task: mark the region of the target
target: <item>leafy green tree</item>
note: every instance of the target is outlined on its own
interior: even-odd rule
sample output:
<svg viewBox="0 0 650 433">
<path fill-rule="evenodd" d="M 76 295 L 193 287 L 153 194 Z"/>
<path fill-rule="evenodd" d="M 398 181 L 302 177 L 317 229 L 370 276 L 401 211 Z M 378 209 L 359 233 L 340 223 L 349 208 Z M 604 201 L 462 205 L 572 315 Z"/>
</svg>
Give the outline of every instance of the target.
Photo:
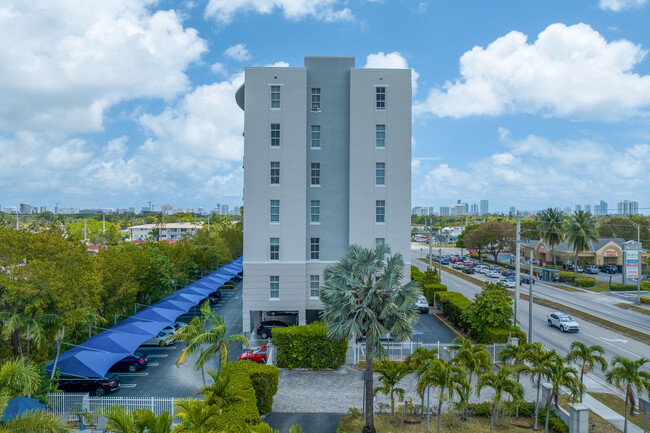
<svg viewBox="0 0 650 433">
<path fill-rule="evenodd" d="M 605 376 L 607 381 L 618 389 L 625 392 L 626 396 L 625 403 L 625 414 L 624 433 L 627 433 L 628 417 L 628 406 L 630 415 L 634 415 L 635 401 L 633 386 L 639 391 L 650 388 L 650 373 L 640 369 L 650 361 L 650 360 L 644 357 L 633 361 L 620 356 L 615 356 L 612 361 L 611 369 L 606 372 Z"/>
<path fill-rule="evenodd" d="M 524 345 L 526 352 L 525 361 L 528 366 L 527 372 L 531 377 L 535 384 L 537 392 L 535 407 L 534 422 L 534 430 L 538 430 L 538 424 L 539 404 L 541 384 L 542 378 L 547 378 L 550 366 L 558 356 L 555 351 L 549 351 L 544 348 L 540 342 L 533 342 Z"/>
<path fill-rule="evenodd" d="M 427 268 L 423 274 L 423 276 L 421 282 L 423 284 L 435 284 L 440 283 L 440 278 L 437 269 L 429 267 L 427 267 Z"/>
<path fill-rule="evenodd" d="M 554 267 L 557 267 L 557 264 L 555 252 L 555 247 L 563 241 L 564 237 L 564 229 L 565 223 L 563 215 L 558 209 L 548 208 L 540 213 L 537 217 L 536 220 L 537 227 L 542 238 L 547 245 L 551 247 L 553 258 Z"/>
<path fill-rule="evenodd" d="M 398 397 L 400 402 L 404 399 L 405 390 L 398 387 L 399 382 L 405 377 L 413 371 L 408 366 L 408 364 L 399 364 L 396 362 L 390 361 L 386 361 L 378 364 L 376 371 L 378 374 L 378 378 L 382 385 L 374 388 L 374 395 L 381 393 L 389 397 L 391 404 L 391 423 L 394 422 L 395 393 Z"/>
<path fill-rule="evenodd" d="M 580 210 L 575 212 L 570 218 L 566 226 L 566 236 L 569 246 L 575 251 L 574 260 L 574 273 L 577 277 L 577 266 L 579 253 L 590 249 L 590 243 L 598 241 L 598 233 L 595 221 L 591 213 Z"/>
<path fill-rule="evenodd" d="M 467 378 L 467 372 L 461 367 L 450 361 L 436 360 L 428 362 L 419 379 L 419 381 L 425 389 L 430 386 L 440 390 L 438 401 L 437 415 L 437 432 L 440 433 L 442 409 L 442 405 L 446 394 L 450 402 L 453 401 L 454 396 L 457 395 L 463 400 L 467 399 L 471 388 Z"/>
<path fill-rule="evenodd" d="M 496 375 L 491 372 L 485 373 L 478 378 L 477 387 L 477 393 L 480 397 L 480 391 L 487 387 L 494 389 L 494 395 L 492 399 L 491 408 L 490 433 L 494 432 L 494 421 L 498 407 L 502 402 L 504 397 L 507 395 L 514 401 L 521 400 L 524 394 L 523 386 L 516 380 L 514 380 L 510 377 L 515 375 L 515 371 L 509 367 L 505 366 L 500 369 Z"/>
<path fill-rule="evenodd" d="M 566 365 L 564 359 L 557 355 L 553 357 L 551 362 L 544 366 L 545 371 L 544 375 L 551 385 L 552 389 L 548 396 L 547 400 L 545 426 L 545 432 L 548 433 L 550 408 L 552 399 L 555 398 L 555 406 L 558 407 L 558 400 L 561 388 L 564 387 L 570 389 L 573 395 L 579 395 L 583 385 L 578 379 L 578 374 L 575 368 Z"/>
<path fill-rule="evenodd" d="M 366 415 L 364 433 L 374 433 L 373 358 L 386 356 L 386 352 L 380 341 L 380 337 L 388 333 L 398 341 L 403 340 L 412 335 L 413 327 L 418 318 L 418 314 L 414 304 L 416 299 L 422 292 L 417 282 L 410 282 L 402 286 L 401 282 L 404 278 L 404 261 L 401 254 L 390 255 L 390 248 L 386 245 L 379 245 L 374 249 L 366 249 L 357 245 L 350 245 L 343 260 L 326 268 L 324 272 L 324 283 L 320 293 L 320 298 L 323 304 L 322 318 L 328 329 L 328 336 L 334 340 L 366 337 L 366 354 L 365 399 Z"/>
<path fill-rule="evenodd" d="M 566 357 L 567 361 L 572 362 L 577 362 L 580 367 L 580 382 L 583 383 L 583 377 L 585 372 L 592 368 L 597 364 L 600 365 L 602 371 L 607 370 L 608 364 L 604 356 L 605 351 L 602 346 L 596 345 L 588 346 L 579 341 L 573 341 L 570 347 L 570 351 Z M 582 393 L 580 396 L 582 402 Z"/>
<path fill-rule="evenodd" d="M 123 236 L 116 225 L 112 223 L 106 222 L 105 225 L 102 221 L 98 221 L 94 219 L 86 219 L 86 238 L 91 244 L 100 245 L 118 245 L 122 240 Z M 80 242 L 84 240 L 84 220 L 80 220 L 69 224 L 65 227 L 69 238 L 74 242 Z"/>
<path fill-rule="evenodd" d="M 513 314 L 512 305 L 512 301 L 506 288 L 500 285 L 491 283 L 487 283 L 486 288 L 476 295 L 473 304 L 465 313 L 467 321 L 471 324 L 472 332 L 479 336 L 486 328 L 508 328 L 511 326 Z"/>
</svg>

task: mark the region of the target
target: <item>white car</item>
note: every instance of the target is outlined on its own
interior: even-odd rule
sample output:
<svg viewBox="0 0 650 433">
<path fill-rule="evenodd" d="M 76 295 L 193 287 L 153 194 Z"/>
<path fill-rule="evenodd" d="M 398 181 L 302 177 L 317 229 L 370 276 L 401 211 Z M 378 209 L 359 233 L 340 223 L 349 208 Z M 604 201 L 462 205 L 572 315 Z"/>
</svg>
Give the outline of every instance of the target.
<svg viewBox="0 0 650 433">
<path fill-rule="evenodd" d="M 490 269 L 483 265 L 478 265 L 477 267 L 476 265 L 474 269 L 476 273 L 485 274 L 485 272 L 489 270 Z"/>
<path fill-rule="evenodd" d="M 161 331 L 172 331 L 172 333 L 174 333 L 181 329 L 183 327 L 187 325 L 187 323 L 183 322 L 175 322 L 162 329 L 164 330 Z"/>
<path fill-rule="evenodd" d="M 423 295 L 419 295 L 415 303 L 415 305 L 421 313 L 428 313 L 429 311 L 429 305 L 427 300 L 425 296 Z"/>
<path fill-rule="evenodd" d="M 166 341 L 166 339 L 174 334 L 174 331 L 168 330 L 161 330 L 157 335 L 142 343 L 143 346 L 165 346 L 172 343 L 170 341 Z"/>
<path fill-rule="evenodd" d="M 501 277 L 500 273 L 496 270 L 489 270 L 486 274 L 488 277 L 493 278 L 499 278 Z"/>
<path fill-rule="evenodd" d="M 497 285 L 498 284 L 508 288 L 515 288 L 516 285 L 514 280 L 505 279 L 501 279 L 503 280 L 498 281 Z"/>
<path fill-rule="evenodd" d="M 573 318 L 566 314 L 559 312 L 552 312 L 547 315 L 547 322 L 550 327 L 554 326 L 558 328 L 563 332 L 577 332 L 580 330 L 580 326 Z"/>
</svg>

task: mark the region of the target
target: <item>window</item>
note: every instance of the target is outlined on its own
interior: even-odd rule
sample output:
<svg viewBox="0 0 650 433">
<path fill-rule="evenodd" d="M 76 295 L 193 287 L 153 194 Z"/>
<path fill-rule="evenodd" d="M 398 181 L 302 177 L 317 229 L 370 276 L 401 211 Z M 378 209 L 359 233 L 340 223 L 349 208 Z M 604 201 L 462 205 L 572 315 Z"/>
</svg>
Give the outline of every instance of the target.
<svg viewBox="0 0 650 433">
<path fill-rule="evenodd" d="M 320 200 L 311 200 L 310 209 L 310 222 L 313 223 L 319 223 L 320 221 Z"/>
<path fill-rule="evenodd" d="M 385 163 L 381 162 L 383 163 L 376 163 L 376 185 L 385 185 Z"/>
<path fill-rule="evenodd" d="M 271 108 L 274 109 L 279 109 L 280 107 L 280 92 L 281 86 L 271 86 Z"/>
<path fill-rule="evenodd" d="M 279 222 L 280 206 L 280 200 L 270 200 L 270 221 L 273 222 Z"/>
<path fill-rule="evenodd" d="M 310 275 L 310 297 L 313 298 L 317 298 L 319 297 L 320 279 L 319 275 Z"/>
<path fill-rule="evenodd" d="M 321 89 L 319 88 L 313 88 L 312 87 L 311 92 L 312 112 L 317 112 L 321 111 Z"/>
<path fill-rule="evenodd" d="M 279 147 L 280 145 L 280 124 L 271 124 L 271 146 L 274 147 Z"/>
<path fill-rule="evenodd" d="M 313 260 L 317 260 L 319 259 L 320 247 L 319 249 L 320 243 L 320 239 L 318 238 L 312 238 L 314 237 L 310 238 L 310 259 Z"/>
<path fill-rule="evenodd" d="M 379 110 L 385 110 L 386 94 L 386 87 L 376 87 L 376 109 Z"/>
<path fill-rule="evenodd" d="M 311 163 L 311 185 L 320 185 L 320 163 Z"/>
<path fill-rule="evenodd" d="M 383 200 L 377 200 L 376 203 L 376 222 L 379 223 L 384 223 L 385 221 L 385 201 Z"/>
<path fill-rule="evenodd" d="M 279 299 L 279 276 L 270 276 L 270 296 L 269 294 L 270 299 Z"/>
<path fill-rule="evenodd" d="M 280 182 L 280 162 L 270 162 L 270 183 L 273 184 L 279 184 Z"/>
<path fill-rule="evenodd" d="M 376 147 L 380 148 L 384 148 L 385 146 L 385 125 L 381 124 L 377 124 L 376 127 Z"/>
<path fill-rule="evenodd" d="M 270 260 L 279 260 L 279 254 L 280 242 L 279 238 L 270 238 Z"/>
<path fill-rule="evenodd" d="M 321 130 L 321 129 L 320 125 L 312 125 L 311 128 L 311 148 L 320 148 Z"/>
<path fill-rule="evenodd" d="M 377 246 L 385 244 L 385 238 L 376 238 L 375 241 L 375 245 Z"/>
</svg>

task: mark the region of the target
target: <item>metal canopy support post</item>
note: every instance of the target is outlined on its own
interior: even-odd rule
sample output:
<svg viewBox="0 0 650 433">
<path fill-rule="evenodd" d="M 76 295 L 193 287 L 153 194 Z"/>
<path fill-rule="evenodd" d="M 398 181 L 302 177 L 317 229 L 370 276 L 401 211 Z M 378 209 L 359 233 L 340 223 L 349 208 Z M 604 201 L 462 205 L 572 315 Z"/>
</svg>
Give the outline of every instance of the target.
<svg viewBox="0 0 650 433">
<path fill-rule="evenodd" d="M 531 250 L 530 261 L 530 270 L 529 293 L 529 324 L 528 341 L 529 343 L 533 341 L 533 281 L 534 283 L 533 276 L 533 266 L 534 250 Z"/>
<path fill-rule="evenodd" d="M 516 285 L 515 283 L 514 304 L 514 321 L 513 325 L 517 326 L 519 319 L 519 312 L 520 290 L 520 214 L 518 210 L 517 215 L 516 237 L 515 260 L 515 277 Z"/>
</svg>

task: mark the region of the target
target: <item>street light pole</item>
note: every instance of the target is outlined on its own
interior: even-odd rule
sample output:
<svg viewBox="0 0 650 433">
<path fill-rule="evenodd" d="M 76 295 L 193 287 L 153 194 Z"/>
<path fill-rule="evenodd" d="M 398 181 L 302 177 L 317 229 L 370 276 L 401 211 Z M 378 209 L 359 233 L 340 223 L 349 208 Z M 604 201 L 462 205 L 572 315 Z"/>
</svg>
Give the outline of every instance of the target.
<svg viewBox="0 0 650 433">
<path fill-rule="evenodd" d="M 514 297 L 514 321 L 513 325 L 516 326 L 519 320 L 519 312 L 520 290 L 520 215 L 517 211 L 516 241 L 515 252 L 515 281 L 516 281 Z"/>
<path fill-rule="evenodd" d="M 429 231 L 429 237 L 428 241 L 429 247 L 429 268 L 432 268 L 432 237 L 433 237 L 432 233 L 431 221 L 430 217 L 428 217 Z"/>
<path fill-rule="evenodd" d="M 533 340 L 533 267 L 534 249 L 531 249 L 530 262 L 530 270 L 529 293 L 529 324 L 528 341 L 530 344 Z"/>
<path fill-rule="evenodd" d="M 441 266 L 441 249 L 439 249 L 439 278 L 441 282 L 442 271 Z"/>
</svg>

